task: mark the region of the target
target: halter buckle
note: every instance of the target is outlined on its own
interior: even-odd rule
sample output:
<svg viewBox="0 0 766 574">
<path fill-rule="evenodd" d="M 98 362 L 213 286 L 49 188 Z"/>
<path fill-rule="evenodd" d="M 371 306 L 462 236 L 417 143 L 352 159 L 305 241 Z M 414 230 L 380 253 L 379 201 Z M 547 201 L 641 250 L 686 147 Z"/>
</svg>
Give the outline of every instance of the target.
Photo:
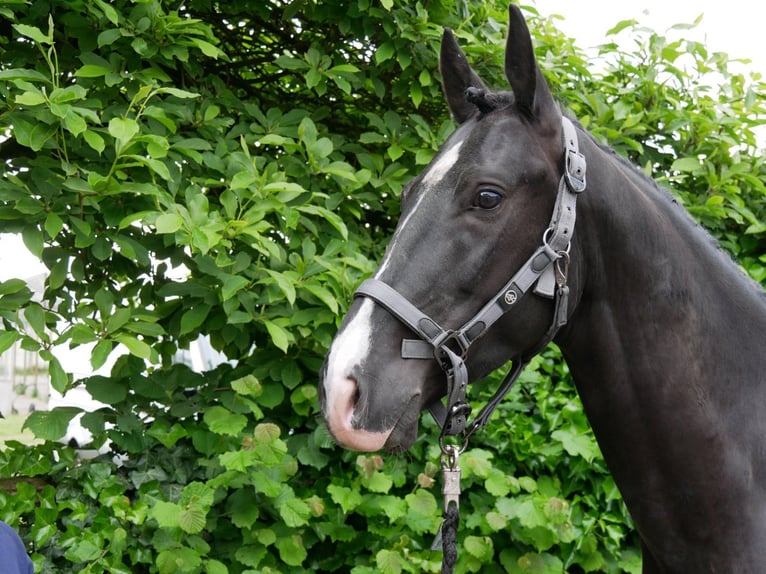
<svg viewBox="0 0 766 574">
<path fill-rule="evenodd" d="M 586 160 L 583 154 L 573 149 L 567 149 L 566 158 L 565 176 L 567 184 L 570 190 L 575 193 L 582 193 L 586 188 Z"/>
<path fill-rule="evenodd" d="M 432 343 L 438 358 L 438 352 L 446 348 L 463 360 L 466 357 L 468 349 L 471 343 L 462 330 L 460 331 L 448 330 L 434 340 Z"/>
</svg>

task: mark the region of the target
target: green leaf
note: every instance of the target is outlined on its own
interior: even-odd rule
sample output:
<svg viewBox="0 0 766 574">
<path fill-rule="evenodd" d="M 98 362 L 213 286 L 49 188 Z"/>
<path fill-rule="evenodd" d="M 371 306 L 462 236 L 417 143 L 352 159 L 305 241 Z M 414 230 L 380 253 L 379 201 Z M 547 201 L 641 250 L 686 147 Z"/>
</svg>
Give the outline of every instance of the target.
<svg viewBox="0 0 766 574">
<path fill-rule="evenodd" d="M 307 282 L 302 286 L 308 291 L 319 299 L 335 314 L 337 314 L 339 309 L 337 300 L 333 294 L 327 289 L 317 283 Z"/>
<path fill-rule="evenodd" d="M 45 103 L 46 99 L 43 93 L 37 90 L 31 90 L 15 96 L 15 103 L 26 106 L 34 106 Z"/>
<path fill-rule="evenodd" d="M 114 28 L 116 29 L 110 29 L 103 31 L 98 35 L 97 39 L 97 43 L 99 48 L 109 45 L 113 43 L 122 37 L 122 33 L 120 29 Z"/>
<path fill-rule="evenodd" d="M 567 429 L 560 429 L 555 431 L 551 434 L 552 438 L 560 441 L 567 452 L 573 456 L 582 456 L 587 462 L 591 462 L 600 456 L 600 451 L 594 437 L 579 430 L 574 427 Z"/>
<path fill-rule="evenodd" d="M 38 28 L 30 25 L 22 24 L 14 24 L 13 27 L 18 33 L 31 39 L 38 44 L 49 45 L 53 45 L 53 40 L 52 36 L 46 35 Z"/>
<path fill-rule="evenodd" d="M 30 414 L 22 427 L 31 430 L 36 437 L 43 440 L 49 440 L 54 441 L 60 439 L 66 434 L 70 421 L 76 416 L 84 412 L 81 408 L 75 407 L 56 407 L 49 411 L 36 411 Z"/>
<path fill-rule="evenodd" d="M 290 566 L 300 566 L 304 562 L 308 555 L 301 536 L 296 533 L 291 536 L 283 537 L 277 540 L 276 545 L 282 562 Z"/>
<path fill-rule="evenodd" d="M 202 564 L 202 560 L 199 553 L 191 548 L 181 547 L 168 550 L 164 550 L 159 553 L 157 557 L 157 567 L 160 574 L 175 574 L 195 572 Z"/>
<path fill-rule="evenodd" d="M 150 359 L 152 354 L 152 349 L 148 344 L 130 335 L 123 333 L 117 333 L 114 338 L 126 347 L 132 355 L 144 359 Z"/>
<path fill-rule="evenodd" d="M 398 551 L 383 548 L 376 553 L 375 560 L 376 566 L 382 574 L 399 574 L 403 571 L 404 561 Z"/>
<path fill-rule="evenodd" d="M 184 313 L 181 319 L 181 334 L 190 333 L 199 327 L 204 321 L 211 310 L 211 306 L 206 304 L 196 304 Z"/>
<path fill-rule="evenodd" d="M 182 227 L 184 220 L 180 215 L 172 213 L 166 213 L 159 216 L 155 222 L 155 227 L 158 233 L 163 234 L 174 233 Z"/>
<path fill-rule="evenodd" d="M 384 494 L 388 493 L 394 484 L 392 478 L 388 475 L 379 471 L 375 471 L 367 481 L 367 488 L 372 492 Z"/>
<path fill-rule="evenodd" d="M 386 42 L 379 46 L 375 54 L 375 60 L 377 65 L 379 65 L 387 60 L 391 59 L 395 52 L 395 48 L 392 42 Z"/>
<path fill-rule="evenodd" d="M 232 298 L 235 294 L 249 285 L 249 280 L 243 276 L 230 275 L 225 279 L 221 289 L 222 302 Z"/>
<path fill-rule="evenodd" d="M 53 239 L 61 232 L 64 226 L 63 220 L 54 212 L 50 212 L 46 217 L 44 227 L 49 237 Z"/>
<path fill-rule="evenodd" d="M 332 225 L 341 235 L 344 240 L 348 239 L 348 230 L 342 219 L 336 214 L 322 207 L 314 205 L 307 205 L 305 206 L 299 206 L 298 209 L 304 213 L 308 213 L 322 217 Z"/>
<path fill-rule="evenodd" d="M 0 331 L 0 355 L 7 350 L 20 338 L 20 334 L 16 331 Z"/>
<path fill-rule="evenodd" d="M 213 406 L 206 410 L 204 414 L 204 420 L 210 430 L 217 434 L 234 436 L 238 435 L 243 431 L 247 424 L 247 419 L 244 415 L 236 414 L 221 406 Z"/>
<path fill-rule="evenodd" d="M 40 229 L 36 226 L 26 226 L 22 232 L 22 238 L 25 245 L 33 255 L 41 259 L 44 246 L 43 235 Z"/>
<path fill-rule="evenodd" d="M 56 88 L 52 90 L 49 96 L 49 100 L 53 103 L 61 104 L 81 100 L 87 96 L 87 90 L 78 84 L 74 84 L 63 88 Z"/>
<path fill-rule="evenodd" d="M 44 341 L 47 341 L 49 337 L 46 332 L 45 313 L 42 307 L 37 303 L 31 303 L 24 311 L 24 316 L 28 324 L 39 338 Z"/>
<path fill-rule="evenodd" d="M 327 487 L 327 491 L 330 495 L 332 500 L 341 507 L 344 513 L 348 514 L 356 508 L 362 503 L 362 496 L 358 491 L 345 486 L 337 485 L 331 485 Z"/>
<path fill-rule="evenodd" d="M 63 119 L 63 123 L 66 130 L 76 136 L 82 134 L 87 130 L 88 126 L 84 119 L 77 113 L 70 109 L 67 112 Z"/>
<path fill-rule="evenodd" d="M 86 563 L 96 560 L 100 555 L 102 551 L 101 545 L 96 543 L 96 537 L 85 537 L 78 540 L 69 548 L 67 550 L 64 555 L 67 560 L 74 563 Z"/>
<path fill-rule="evenodd" d="M 270 269 L 265 270 L 272 280 L 274 281 L 285 296 L 288 302 L 292 305 L 295 303 L 296 293 L 293 281 L 284 274 Z"/>
<path fill-rule="evenodd" d="M 674 161 L 671 167 L 671 171 L 690 172 L 694 172 L 700 169 L 700 163 L 698 159 L 694 157 L 682 157 L 684 158 L 679 158 Z"/>
<path fill-rule="evenodd" d="M 491 563 L 494 555 L 494 550 L 492 540 L 489 536 L 477 537 L 479 536 L 467 536 L 464 541 L 464 546 L 467 553 L 476 558 L 481 562 L 486 563 Z"/>
<path fill-rule="evenodd" d="M 108 126 L 108 131 L 111 136 L 117 140 L 117 152 L 120 153 L 135 136 L 139 133 L 140 129 L 138 124 L 135 119 L 129 118 L 115 117 L 110 120 Z"/>
<path fill-rule="evenodd" d="M 157 90 L 157 94 L 169 94 L 169 95 L 184 99 L 191 99 L 200 97 L 200 94 L 176 88 L 164 87 Z"/>
<path fill-rule="evenodd" d="M 109 67 L 93 64 L 85 64 L 78 69 L 75 73 L 76 78 L 77 77 L 89 78 L 102 77 L 113 71 Z"/>
<path fill-rule="evenodd" d="M 115 380 L 101 376 L 92 376 L 86 379 L 85 387 L 94 400 L 110 405 L 115 405 L 125 400 L 128 396 L 128 387 L 126 383 L 120 380 Z"/>
<path fill-rule="evenodd" d="M 101 0 L 95 0 L 96 3 L 110 22 L 114 25 L 117 26 L 119 22 L 119 18 L 117 10 L 105 1 Z"/>
<path fill-rule="evenodd" d="M 436 501 L 432 493 L 424 489 L 420 489 L 413 493 L 405 496 L 408 508 L 406 519 L 413 531 L 420 533 L 432 531 L 437 523 L 440 515 Z"/>
<path fill-rule="evenodd" d="M 158 501 L 154 503 L 149 511 L 149 516 L 157 521 L 158 525 L 161 527 L 173 528 L 179 526 L 181 507 L 177 504 L 165 501 Z"/>
<path fill-rule="evenodd" d="M 279 513 L 287 526 L 293 528 L 297 528 L 306 525 L 311 515 L 310 507 L 301 499 L 293 495 L 279 496 L 276 502 Z"/>
<path fill-rule="evenodd" d="M 180 528 L 185 532 L 191 534 L 196 534 L 201 532 L 205 529 L 207 512 L 200 508 L 196 507 L 192 507 L 190 508 L 185 508 L 180 511 L 178 518 Z"/>
<path fill-rule="evenodd" d="M 263 388 L 259 380 L 254 375 L 250 374 L 235 380 L 231 384 L 232 389 L 239 394 L 244 396 L 248 396 L 252 398 L 256 398 L 262 394 Z"/>
<path fill-rule="evenodd" d="M 271 321 L 264 320 L 265 325 L 274 345 L 286 354 L 292 338 L 289 332 L 282 327 Z"/>
</svg>

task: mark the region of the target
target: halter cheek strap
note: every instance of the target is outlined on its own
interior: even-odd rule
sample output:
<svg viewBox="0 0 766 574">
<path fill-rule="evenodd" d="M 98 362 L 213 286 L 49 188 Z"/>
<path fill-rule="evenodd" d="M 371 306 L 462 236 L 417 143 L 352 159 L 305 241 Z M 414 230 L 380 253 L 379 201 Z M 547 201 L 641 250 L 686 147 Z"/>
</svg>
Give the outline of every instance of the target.
<svg viewBox="0 0 766 574">
<path fill-rule="evenodd" d="M 562 117 L 565 157 L 565 169 L 559 183 L 558 192 L 550 224 L 543 235 L 542 244 L 492 299 L 472 318 L 457 330 L 447 330 L 387 284 L 374 278 L 363 281 L 354 296 L 372 298 L 418 335 L 419 339 L 402 339 L 401 356 L 406 359 L 436 359 L 447 376 L 446 408 L 439 400 L 428 406 L 429 410 L 441 428 L 441 437 L 462 434 L 464 443 L 477 430 L 485 425 L 496 407 L 515 382 L 528 362 L 546 347 L 567 320 L 569 289 L 567 285 L 569 257 L 568 252 L 575 225 L 577 196 L 586 188 L 586 160 L 579 151 L 576 130 L 568 118 Z M 470 425 L 466 427 L 471 408 L 466 399 L 468 376 L 465 360 L 469 347 L 506 313 L 512 310 L 533 285 L 535 294 L 554 299 L 555 304 L 552 324 L 540 342 L 529 352 L 514 361 L 514 366 L 492 398 Z"/>
</svg>

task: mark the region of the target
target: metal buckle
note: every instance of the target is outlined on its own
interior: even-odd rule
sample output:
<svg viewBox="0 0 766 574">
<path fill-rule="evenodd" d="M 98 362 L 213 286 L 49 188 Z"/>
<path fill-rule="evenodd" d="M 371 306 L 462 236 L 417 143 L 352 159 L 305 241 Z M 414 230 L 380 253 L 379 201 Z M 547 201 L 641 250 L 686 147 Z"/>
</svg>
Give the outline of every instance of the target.
<svg viewBox="0 0 766 574">
<path fill-rule="evenodd" d="M 470 342 L 462 331 L 451 331 L 446 331 L 439 337 L 432 342 L 432 344 L 437 352 L 443 349 L 447 349 L 460 358 L 465 359 L 469 347 L 471 342 Z"/>
<path fill-rule="evenodd" d="M 565 176 L 567 184 L 571 191 L 576 193 L 580 193 L 586 189 L 586 160 L 584 155 L 572 149 L 568 149 L 566 156 Z"/>
</svg>

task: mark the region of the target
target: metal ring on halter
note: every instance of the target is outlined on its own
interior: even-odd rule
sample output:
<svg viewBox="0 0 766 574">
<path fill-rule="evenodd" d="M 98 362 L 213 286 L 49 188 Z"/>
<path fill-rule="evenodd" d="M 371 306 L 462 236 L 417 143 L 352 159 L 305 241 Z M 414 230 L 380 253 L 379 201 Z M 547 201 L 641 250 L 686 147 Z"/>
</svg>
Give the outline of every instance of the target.
<svg viewBox="0 0 766 574">
<path fill-rule="evenodd" d="M 467 448 L 470 435 L 463 435 L 462 444 L 459 446 L 455 444 L 445 444 L 445 435 L 441 435 L 438 440 L 441 452 L 445 456 L 458 456 L 464 452 Z"/>
<path fill-rule="evenodd" d="M 549 242 L 549 234 L 555 233 L 555 229 L 552 227 L 548 227 L 544 233 L 542 239 L 544 245 L 549 248 L 553 249 Z M 557 252 L 560 256 L 561 253 L 569 254 L 571 246 L 571 241 L 568 241 L 565 249 L 558 250 Z"/>
</svg>

